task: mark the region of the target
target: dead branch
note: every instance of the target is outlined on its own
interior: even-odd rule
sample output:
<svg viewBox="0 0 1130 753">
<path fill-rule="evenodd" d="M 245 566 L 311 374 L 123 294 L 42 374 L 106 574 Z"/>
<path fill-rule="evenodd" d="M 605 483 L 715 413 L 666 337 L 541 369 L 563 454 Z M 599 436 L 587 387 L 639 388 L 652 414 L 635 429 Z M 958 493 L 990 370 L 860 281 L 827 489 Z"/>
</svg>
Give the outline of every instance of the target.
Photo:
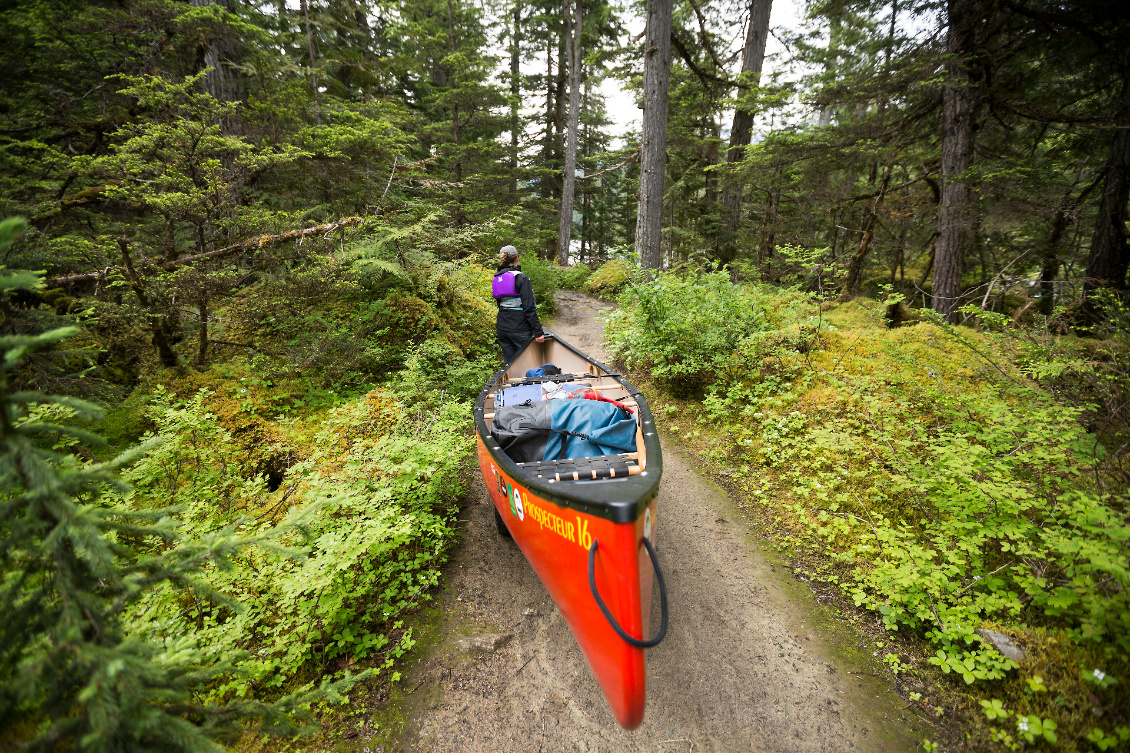
<svg viewBox="0 0 1130 753">
<path fill-rule="evenodd" d="M 401 172 L 426 166 L 428 164 L 438 159 L 443 156 L 441 152 L 437 154 L 418 161 L 401 164 L 395 168 L 397 172 Z"/>
<path fill-rule="evenodd" d="M 717 69 L 721 70 L 725 70 L 725 66 L 720 60 L 710 41 L 706 20 L 703 14 L 695 0 L 689 0 L 690 4 L 696 15 L 699 23 L 700 31 L 700 38 L 704 47 L 713 61 Z"/>
<path fill-rule="evenodd" d="M 585 180 L 598 177 L 605 174 L 622 168 L 634 161 L 639 157 L 640 151 L 638 147 L 623 160 L 616 165 L 597 172 L 590 175 L 578 176 L 576 180 Z"/>
<path fill-rule="evenodd" d="M 750 85 L 721 77 L 704 70 L 698 66 L 690 52 L 679 36 L 677 27 L 672 26 L 671 35 L 672 45 L 689 68 L 702 82 L 705 86 L 709 87 L 713 84 L 718 84 L 728 88 L 737 88 L 745 90 L 752 88 Z"/>
<path fill-rule="evenodd" d="M 273 235 L 267 234 L 253 237 L 227 247 L 164 262 L 160 266 L 166 270 L 211 259 L 219 259 L 240 253 L 258 250 L 285 242 L 319 235 L 327 236 L 340 229 L 358 226 L 364 223 L 365 219 L 355 215 L 338 221 L 299 230 L 295 230 Z M 114 265 L 101 270 L 46 279 L 47 286 L 56 286 L 104 278 L 109 272 L 121 269 Z"/>
</svg>

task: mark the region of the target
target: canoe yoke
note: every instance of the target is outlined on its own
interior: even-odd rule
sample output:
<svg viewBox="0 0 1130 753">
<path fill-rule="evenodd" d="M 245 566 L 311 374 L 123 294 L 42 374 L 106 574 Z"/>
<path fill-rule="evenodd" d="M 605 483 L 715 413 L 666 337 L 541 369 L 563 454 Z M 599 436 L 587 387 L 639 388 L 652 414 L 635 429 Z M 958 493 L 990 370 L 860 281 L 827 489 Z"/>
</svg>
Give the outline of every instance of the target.
<svg viewBox="0 0 1130 753">
<path fill-rule="evenodd" d="M 533 384 L 556 383 L 566 383 L 581 380 L 591 380 L 594 376 L 605 377 L 619 377 L 623 375 L 616 373 L 602 373 L 598 374 L 586 373 L 580 374 L 565 374 L 541 377 L 528 377 L 520 379 L 508 381 L 504 385 L 508 387 Z"/>
</svg>

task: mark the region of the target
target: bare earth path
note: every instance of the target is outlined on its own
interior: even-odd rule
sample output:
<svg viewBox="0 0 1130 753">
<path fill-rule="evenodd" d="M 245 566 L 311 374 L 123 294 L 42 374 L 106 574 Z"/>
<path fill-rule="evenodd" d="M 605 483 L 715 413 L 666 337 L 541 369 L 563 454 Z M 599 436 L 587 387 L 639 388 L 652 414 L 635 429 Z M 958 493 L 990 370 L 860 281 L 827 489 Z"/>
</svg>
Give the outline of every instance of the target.
<svg viewBox="0 0 1130 753">
<path fill-rule="evenodd" d="M 448 585 L 438 602 L 439 623 L 432 628 L 434 643 L 407 673 L 403 684 L 409 717 L 402 748 L 409 751 L 720 751 L 912 751 L 924 735 L 914 733 L 900 717 L 898 697 L 873 676 L 860 640 L 813 603 L 812 594 L 762 555 L 730 501 L 695 473 L 688 461 L 666 444 L 656 539 L 670 594 L 670 631 L 664 643 L 648 652 L 648 708 L 642 728 L 630 733 L 617 727 L 581 654 L 559 613 L 517 547 L 496 534 L 489 498 L 480 480 L 476 480 L 464 515 L 465 537 L 447 572 Z M 567 290 L 558 296 L 560 314 L 550 329 L 599 360 L 607 360 L 597 310 L 607 304 Z M 462 650 L 458 641 L 485 634 L 502 637 L 494 650 Z M 658 624 L 658 593 L 651 623 Z"/>
</svg>

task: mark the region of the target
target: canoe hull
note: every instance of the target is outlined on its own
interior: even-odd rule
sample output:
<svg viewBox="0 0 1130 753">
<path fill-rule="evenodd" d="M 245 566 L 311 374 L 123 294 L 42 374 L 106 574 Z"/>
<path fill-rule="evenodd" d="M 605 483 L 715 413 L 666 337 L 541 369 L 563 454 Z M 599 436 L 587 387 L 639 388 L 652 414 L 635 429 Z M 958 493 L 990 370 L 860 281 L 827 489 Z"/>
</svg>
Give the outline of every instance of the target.
<svg viewBox="0 0 1130 753">
<path fill-rule="evenodd" d="M 588 551 L 593 540 L 599 540 L 594 572 L 597 588 L 613 616 L 629 635 L 647 638 L 654 572 L 642 540 L 645 535 L 654 543 L 657 497 L 638 507 L 640 514 L 633 520 L 617 522 L 554 503 L 531 490 L 497 463 L 479 436 L 478 457 L 482 475 L 495 507 L 517 544 L 552 597 L 578 643 L 618 723 L 629 730 L 640 726 L 644 714 L 646 695 L 644 650 L 630 646 L 614 632 L 591 594 L 588 573 Z"/>
</svg>

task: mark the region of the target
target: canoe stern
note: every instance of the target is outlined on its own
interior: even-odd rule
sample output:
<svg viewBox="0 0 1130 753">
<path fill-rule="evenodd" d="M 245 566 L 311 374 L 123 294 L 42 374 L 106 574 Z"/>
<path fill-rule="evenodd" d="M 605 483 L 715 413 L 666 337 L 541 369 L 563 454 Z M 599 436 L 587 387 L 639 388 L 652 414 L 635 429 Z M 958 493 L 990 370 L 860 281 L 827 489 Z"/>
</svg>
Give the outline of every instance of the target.
<svg viewBox="0 0 1130 753">
<path fill-rule="evenodd" d="M 633 730 L 642 722 L 646 698 L 644 650 L 630 645 L 617 635 L 599 608 L 590 590 L 588 564 L 589 549 L 594 541 L 599 541 L 594 570 L 597 589 L 614 618 L 630 636 L 648 638 L 654 570 L 642 540 L 645 535 L 655 542 L 657 496 L 636 508 L 639 512 L 635 519 L 617 522 L 558 504 L 537 494 L 505 471 L 478 437 L 478 456 L 481 473 L 495 506 L 515 541 L 541 580 L 572 631 L 619 725 Z"/>
</svg>

